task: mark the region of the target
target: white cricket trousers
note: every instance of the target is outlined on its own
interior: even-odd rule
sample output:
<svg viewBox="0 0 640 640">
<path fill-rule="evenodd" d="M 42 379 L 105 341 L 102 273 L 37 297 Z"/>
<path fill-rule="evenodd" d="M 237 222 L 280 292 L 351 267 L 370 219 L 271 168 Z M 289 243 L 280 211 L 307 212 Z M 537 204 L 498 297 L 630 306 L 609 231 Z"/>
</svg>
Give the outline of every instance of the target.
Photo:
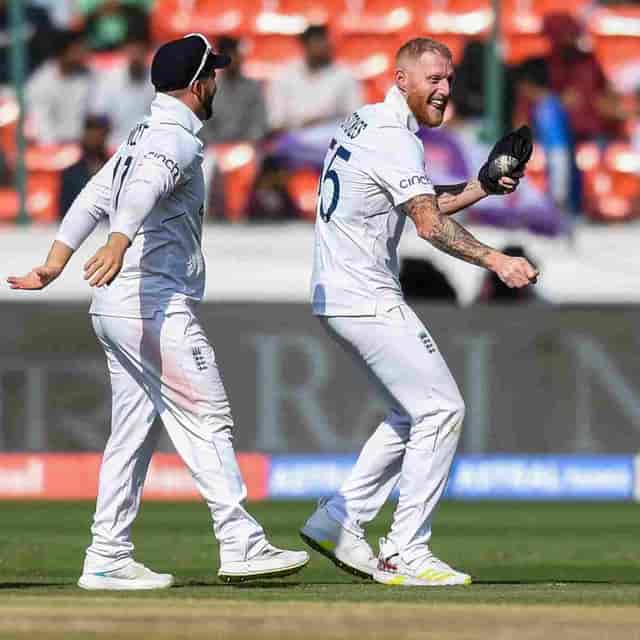
<svg viewBox="0 0 640 640">
<path fill-rule="evenodd" d="M 335 316 L 320 318 L 332 336 L 361 362 L 389 402 L 389 413 L 365 444 L 353 469 L 339 491 L 330 498 L 327 505 L 330 515 L 349 530 L 360 534 L 362 526 L 374 518 L 397 484 L 399 489 L 399 499 L 388 536 L 407 563 L 424 554 L 424 546 L 431 538 L 431 519 L 443 492 L 461 432 L 465 408 L 460 392 L 443 358 L 426 328 L 407 304 L 397 304 L 372 316 Z"/>
<path fill-rule="evenodd" d="M 154 418 L 160 417 L 177 451 L 189 469 L 199 490 L 211 511 L 215 536 L 219 543 L 221 562 L 244 560 L 266 542 L 264 531 L 243 507 L 246 491 L 232 445 L 233 422 L 229 404 L 218 369 L 213 349 L 192 311 L 185 307 L 185 311 L 157 312 L 151 320 L 93 315 L 92 319 L 95 332 L 106 354 L 112 389 L 112 414 L 111 433 L 105 449 L 100 472 L 96 510 L 92 527 L 93 538 L 85 558 L 85 571 L 111 570 L 126 565 L 132 557 L 131 527 L 139 509 L 142 490 L 150 460 L 159 435 L 159 429 L 154 427 Z"/>
</svg>

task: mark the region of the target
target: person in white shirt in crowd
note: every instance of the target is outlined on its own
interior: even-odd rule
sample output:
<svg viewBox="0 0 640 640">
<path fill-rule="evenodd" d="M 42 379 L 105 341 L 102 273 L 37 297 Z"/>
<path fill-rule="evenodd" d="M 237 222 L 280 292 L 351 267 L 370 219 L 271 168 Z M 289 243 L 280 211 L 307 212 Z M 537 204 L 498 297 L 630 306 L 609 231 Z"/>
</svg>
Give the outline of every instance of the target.
<svg viewBox="0 0 640 640">
<path fill-rule="evenodd" d="M 203 145 L 197 135 L 206 119 L 211 116 L 216 88 L 215 69 L 228 65 L 229 57 L 214 54 L 204 35 L 194 34 L 164 44 L 155 54 L 150 75 L 158 93 L 152 105 L 150 116 L 141 121 L 76 199 L 64 219 L 44 265 L 34 268 L 27 276 L 8 278 L 13 289 L 42 289 L 58 277 L 73 254 L 102 218 L 109 220 L 108 242 L 85 264 L 85 278 L 94 289 L 91 313 L 94 329 L 106 355 L 112 387 L 112 425 L 101 466 L 96 511 L 79 586 L 86 589 L 128 590 L 166 588 L 173 584 L 173 575 L 156 573 L 134 560 L 131 528 L 139 509 L 145 477 L 159 433 L 154 419 L 159 415 L 209 508 L 220 553 L 219 577 L 227 582 L 286 575 L 297 571 L 309 562 L 309 554 L 273 548 L 259 524 L 243 507 L 246 491 L 232 445 L 233 420 L 213 349 L 194 312 L 204 293 L 205 266 L 201 248 L 204 183 L 201 164 Z"/>
<path fill-rule="evenodd" d="M 242 42 L 229 36 L 219 37 L 216 43 L 219 52 L 232 58 L 230 65 L 221 72 L 218 84 L 218 101 L 214 115 L 204 125 L 201 136 L 205 143 L 218 143 L 261 140 L 267 134 L 267 121 L 265 101 L 260 83 L 256 80 L 246 76 L 243 71 L 243 49 Z"/>
<path fill-rule="evenodd" d="M 416 134 L 420 126 L 440 127 L 451 92 L 453 69 L 451 53 L 445 45 L 427 38 L 417 38 L 403 45 L 397 53 L 395 83 L 382 103 L 363 106 L 341 124 L 331 141 L 320 180 L 311 289 L 313 312 L 334 339 L 364 366 L 388 403 L 389 413 L 367 441 L 353 469 L 338 491 L 320 504 L 301 530 L 302 539 L 346 571 L 390 585 L 441 586 L 469 584 L 472 577 L 439 560 L 429 548 L 432 517 L 444 490 L 461 431 L 465 408 L 457 385 L 427 328 L 404 300 L 399 281 L 398 246 L 407 217 L 413 221 L 418 235 L 446 253 L 494 272 L 509 287 L 524 287 L 536 280 L 537 270 L 523 257 L 510 257 L 481 243 L 450 216 L 489 195 L 509 193 L 516 188 L 532 149 L 529 130 L 513 132 L 498 142 L 476 179 L 459 185 L 433 186 L 426 169 L 424 146 Z M 396 486 L 400 493 L 389 535 L 381 539 L 378 562 L 364 536 L 363 527 L 373 519 Z M 517 159 L 518 163 L 506 165 L 505 157 Z"/>
<path fill-rule="evenodd" d="M 87 50 L 83 33 L 69 30 L 58 32 L 55 37 L 55 55 L 36 69 L 28 81 L 25 88 L 28 111 L 29 130 L 34 141 L 41 144 L 52 144 L 70 142 L 77 142 L 81 139 L 89 109 L 90 97 L 94 87 L 94 78 L 85 64 Z"/>
<path fill-rule="evenodd" d="M 300 38 L 304 51 L 304 59 L 289 64 L 273 81 L 269 87 L 267 108 L 270 128 L 275 131 L 304 128 L 343 118 L 362 105 L 362 94 L 359 82 L 348 68 L 333 61 L 333 49 L 326 26 L 313 25 L 309 27 L 301 34 Z"/>
<path fill-rule="evenodd" d="M 67 29 L 71 28 L 74 19 L 77 13 L 76 0 L 32 0 L 32 4 L 46 9 L 49 15 L 51 20 L 57 28 Z"/>
<path fill-rule="evenodd" d="M 148 59 L 150 52 L 149 36 L 145 27 L 132 28 L 123 47 L 126 63 L 101 74 L 98 78 L 95 99 L 90 109 L 94 114 L 108 118 L 112 128 L 108 143 L 113 149 L 124 140 L 133 126 L 147 114 L 155 94 L 155 90 L 150 80 Z"/>
</svg>

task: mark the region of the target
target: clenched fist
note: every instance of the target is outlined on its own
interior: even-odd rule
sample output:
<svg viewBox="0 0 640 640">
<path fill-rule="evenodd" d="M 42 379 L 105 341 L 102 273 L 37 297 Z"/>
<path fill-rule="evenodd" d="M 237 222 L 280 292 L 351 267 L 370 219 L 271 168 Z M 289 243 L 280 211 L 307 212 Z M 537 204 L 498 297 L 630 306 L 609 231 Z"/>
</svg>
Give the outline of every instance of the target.
<svg viewBox="0 0 640 640">
<path fill-rule="evenodd" d="M 526 258 L 509 256 L 501 253 L 493 269 L 496 274 L 504 284 L 511 288 L 521 288 L 536 283 L 539 272 Z"/>
</svg>

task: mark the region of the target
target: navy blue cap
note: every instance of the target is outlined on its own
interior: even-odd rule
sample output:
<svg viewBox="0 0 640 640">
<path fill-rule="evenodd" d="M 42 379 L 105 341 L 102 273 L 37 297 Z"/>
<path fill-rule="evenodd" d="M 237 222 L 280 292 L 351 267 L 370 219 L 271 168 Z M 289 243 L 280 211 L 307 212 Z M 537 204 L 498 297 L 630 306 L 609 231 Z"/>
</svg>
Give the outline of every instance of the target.
<svg viewBox="0 0 640 640">
<path fill-rule="evenodd" d="M 228 56 L 217 54 L 212 49 L 206 37 L 200 34 L 190 34 L 183 38 L 167 42 L 160 47 L 154 55 L 151 67 L 151 80 L 157 91 L 162 92 L 172 91 L 186 88 L 198 77 L 208 74 L 214 69 L 223 68 L 229 65 L 232 59 Z"/>
</svg>

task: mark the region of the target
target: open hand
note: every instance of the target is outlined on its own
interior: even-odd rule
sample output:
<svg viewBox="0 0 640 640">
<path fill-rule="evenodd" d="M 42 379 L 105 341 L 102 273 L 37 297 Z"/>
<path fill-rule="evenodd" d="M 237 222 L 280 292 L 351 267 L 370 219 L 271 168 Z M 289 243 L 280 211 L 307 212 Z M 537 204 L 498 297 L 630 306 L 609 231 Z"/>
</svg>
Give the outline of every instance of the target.
<svg viewBox="0 0 640 640">
<path fill-rule="evenodd" d="M 27 274 L 21 277 L 13 276 L 8 277 L 7 280 L 11 289 L 22 290 L 39 290 L 44 288 L 59 276 L 63 267 L 41 265 L 33 269 Z"/>
<path fill-rule="evenodd" d="M 89 281 L 90 287 L 100 287 L 109 284 L 118 274 L 122 268 L 123 260 L 123 251 L 108 244 L 100 248 L 93 257 L 88 260 L 84 266 L 84 279 Z"/>
</svg>

